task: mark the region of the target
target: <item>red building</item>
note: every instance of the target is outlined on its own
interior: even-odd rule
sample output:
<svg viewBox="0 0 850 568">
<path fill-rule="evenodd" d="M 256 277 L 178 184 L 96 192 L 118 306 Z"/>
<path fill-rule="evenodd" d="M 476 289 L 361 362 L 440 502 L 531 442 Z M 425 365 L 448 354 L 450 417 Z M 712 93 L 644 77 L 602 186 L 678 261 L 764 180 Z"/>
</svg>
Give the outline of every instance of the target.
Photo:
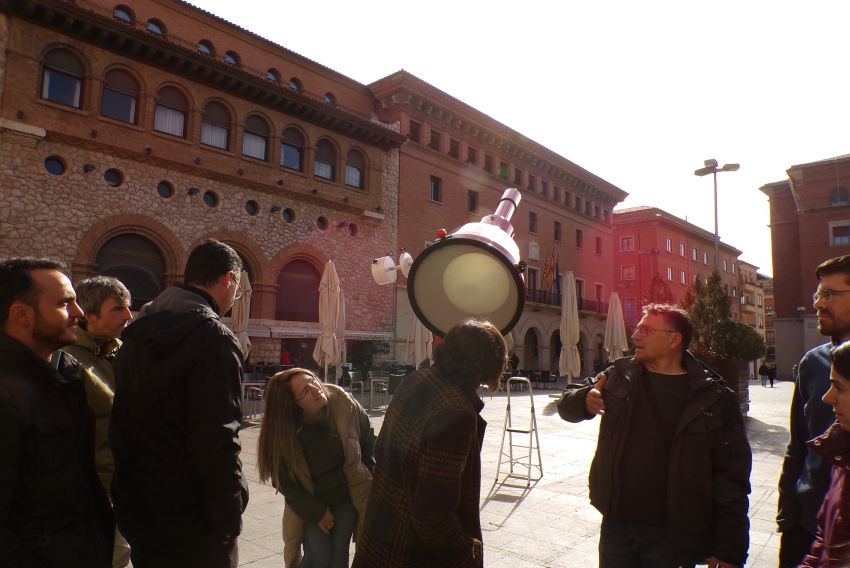
<svg viewBox="0 0 850 568">
<path fill-rule="evenodd" d="M 450 230 L 490 214 L 506 187 L 516 187 L 522 192 L 522 202 L 512 220 L 522 258 L 528 262 L 527 282 L 528 298 L 524 313 L 511 335 L 522 368 L 557 371 L 560 342 L 559 329 L 560 299 L 553 277 L 546 280 L 547 268 L 574 271 L 580 302 L 581 352 L 584 372 L 589 374 L 606 359 L 602 347 L 608 298 L 612 290 L 612 209 L 628 195 L 619 188 L 433 86 L 401 70 L 370 85 L 378 101 L 378 115 L 383 122 L 396 125 L 409 141 L 400 148 L 399 169 L 398 243 L 414 256 L 435 239 L 435 229 L 443 227 Z M 405 329 L 411 312 L 404 282 L 397 284 L 397 330 Z"/>
<path fill-rule="evenodd" d="M 811 163 L 796 165 L 787 170 L 788 179 L 763 186 L 760 190 L 769 197 L 773 268 L 775 351 L 778 376 L 790 377 L 792 367 L 807 350 L 826 341 L 817 331 L 816 313 L 812 305 L 812 295 L 817 288 L 816 267 L 826 259 L 850 253 L 850 157 L 846 155 Z"/>
<path fill-rule="evenodd" d="M 669 290 L 674 302 L 681 303 L 695 279 L 706 279 L 714 269 L 715 245 L 714 234 L 655 207 L 636 207 L 619 210 L 614 213 L 614 273 L 615 287 L 621 298 L 627 325 L 633 325 L 639 320 L 642 309 L 651 295 L 650 288 L 654 276 L 660 284 L 656 285 Z M 740 298 L 738 258 L 742 251 L 720 241 L 718 271 L 732 298 L 732 319 L 740 319 Z"/>
</svg>

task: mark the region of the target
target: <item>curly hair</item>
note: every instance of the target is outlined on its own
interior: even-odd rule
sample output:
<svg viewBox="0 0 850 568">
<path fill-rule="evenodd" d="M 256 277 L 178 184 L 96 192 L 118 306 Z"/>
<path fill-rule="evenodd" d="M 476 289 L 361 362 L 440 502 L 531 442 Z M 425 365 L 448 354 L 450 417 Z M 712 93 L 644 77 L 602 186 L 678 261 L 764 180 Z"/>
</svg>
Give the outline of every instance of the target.
<svg viewBox="0 0 850 568">
<path fill-rule="evenodd" d="M 445 377 L 450 378 L 465 388 L 474 389 L 483 384 L 487 384 L 491 390 L 497 390 L 501 376 L 508 364 L 506 343 L 498 329 L 490 322 L 471 318 L 464 320 L 457 324 L 446 334 L 444 342 L 437 347 L 434 354 L 435 366 Z"/>
</svg>

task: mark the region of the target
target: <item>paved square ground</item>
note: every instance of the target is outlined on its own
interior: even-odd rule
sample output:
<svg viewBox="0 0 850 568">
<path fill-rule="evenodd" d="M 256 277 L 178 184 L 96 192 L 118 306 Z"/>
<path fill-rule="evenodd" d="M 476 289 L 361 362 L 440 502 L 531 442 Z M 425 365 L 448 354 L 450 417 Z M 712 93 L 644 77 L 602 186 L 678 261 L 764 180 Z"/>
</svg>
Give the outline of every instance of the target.
<svg viewBox="0 0 850 568">
<path fill-rule="evenodd" d="M 490 568 L 565 567 L 596 567 L 600 515 L 589 503 L 587 496 L 587 475 L 596 444 L 598 420 L 569 425 L 557 416 L 553 398 L 545 391 L 534 396 L 543 464 L 543 477 L 526 488 L 524 480 L 507 478 L 504 466 L 497 483 L 495 477 L 507 401 L 505 393 L 484 396 L 485 406 L 482 415 L 488 423 L 482 457 L 481 518 L 485 550 L 485 565 Z M 762 388 L 757 381 L 750 383 L 751 408 L 746 423 L 753 452 L 752 493 L 750 497 L 751 541 L 747 566 L 773 568 L 777 565 L 778 535 L 775 531 L 776 487 L 788 434 L 787 425 L 793 383 L 777 381 L 776 388 Z M 256 468 L 257 425 L 251 425 L 241 431 L 243 467 L 250 482 L 250 503 L 243 517 L 244 528 L 240 540 L 240 567 L 262 568 L 283 566 L 281 528 L 283 498 L 272 488 L 259 483 Z M 512 393 L 511 404 L 515 427 L 529 421 L 531 404 L 528 393 Z M 383 413 L 372 413 L 371 420 L 377 434 L 383 421 Z"/>
</svg>

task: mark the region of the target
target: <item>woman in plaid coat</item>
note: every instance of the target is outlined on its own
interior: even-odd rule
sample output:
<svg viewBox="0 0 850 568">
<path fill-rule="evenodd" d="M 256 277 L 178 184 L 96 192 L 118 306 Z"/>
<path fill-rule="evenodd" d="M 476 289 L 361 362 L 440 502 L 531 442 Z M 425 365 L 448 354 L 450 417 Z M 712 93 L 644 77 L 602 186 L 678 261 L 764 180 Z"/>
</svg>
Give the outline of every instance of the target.
<svg viewBox="0 0 850 568">
<path fill-rule="evenodd" d="M 494 390 L 506 366 L 506 345 L 497 328 L 488 322 L 466 319 L 451 329 L 435 354 L 435 367 L 414 372 L 403 380 L 388 409 L 375 449 L 376 467 L 362 532 L 354 560 L 353 568 L 392 568 L 483 567 L 483 557 L 479 511 L 480 483 L 480 452 L 486 422 L 478 415 L 484 406 L 476 391 L 479 385 L 485 383 Z"/>
</svg>

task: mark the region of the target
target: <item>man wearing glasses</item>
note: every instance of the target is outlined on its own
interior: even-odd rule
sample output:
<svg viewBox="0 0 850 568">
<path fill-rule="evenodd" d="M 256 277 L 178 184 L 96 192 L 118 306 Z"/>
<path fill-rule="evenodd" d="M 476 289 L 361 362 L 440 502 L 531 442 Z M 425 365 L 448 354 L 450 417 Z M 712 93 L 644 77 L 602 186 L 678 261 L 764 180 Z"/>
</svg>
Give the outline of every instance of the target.
<svg viewBox="0 0 850 568">
<path fill-rule="evenodd" d="M 124 343 L 115 360 L 116 387 L 109 436 L 115 462 L 112 495 L 117 524 L 130 545 L 133 568 L 162 568 L 200 566 L 207 568 L 235 568 L 238 562 L 237 538 L 241 531 L 241 515 L 248 501 L 247 484 L 241 472 L 239 432 L 242 417 L 240 405 L 243 358 L 237 338 L 220 320 L 240 294 L 241 259 L 229 245 L 211 239 L 193 249 L 186 263 L 184 284 L 169 288 L 142 309 L 141 316 L 126 328 L 122 336 Z"/>
<path fill-rule="evenodd" d="M 708 563 L 709 568 L 742 567 L 747 557 L 749 521 L 747 516 L 751 454 L 737 398 L 721 378 L 686 351 L 694 331 L 688 313 L 673 305 L 649 304 L 634 331 L 635 355 L 618 359 L 592 383 L 566 391 L 558 402 L 559 415 L 572 423 L 602 415 L 596 452 L 589 472 L 590 501 L 603 515 L 599 547 L 600 568 L 626 568 L 633 567 L 666 568 Z"/>
<path fill-rule="evenodd" d="M 830 362 L 829 353 L 834 346 L 850 339 L 850 256 L 841 256 L 825 261 L 816 268 L 816 276 L 819 283 L 813 298 L 813 305 L 817 312 L 818 330 L 822 335 L 830 337 L 830 341 L 807 352 L 798 364 L 790 414 L 790 437 L 779 482 L 779 497 L 777 521 L 781 534 L 779 558 L 781 568 L 798 566 L 810 548 L 817 531 L 817 515 L 829 485 L 831 463 L 824 463 L 818 454 L 807 448 L 805 442 L 819 436 L 835 421 L 833 409 L 821 400 L 830 385 Z"/>
</svg>

